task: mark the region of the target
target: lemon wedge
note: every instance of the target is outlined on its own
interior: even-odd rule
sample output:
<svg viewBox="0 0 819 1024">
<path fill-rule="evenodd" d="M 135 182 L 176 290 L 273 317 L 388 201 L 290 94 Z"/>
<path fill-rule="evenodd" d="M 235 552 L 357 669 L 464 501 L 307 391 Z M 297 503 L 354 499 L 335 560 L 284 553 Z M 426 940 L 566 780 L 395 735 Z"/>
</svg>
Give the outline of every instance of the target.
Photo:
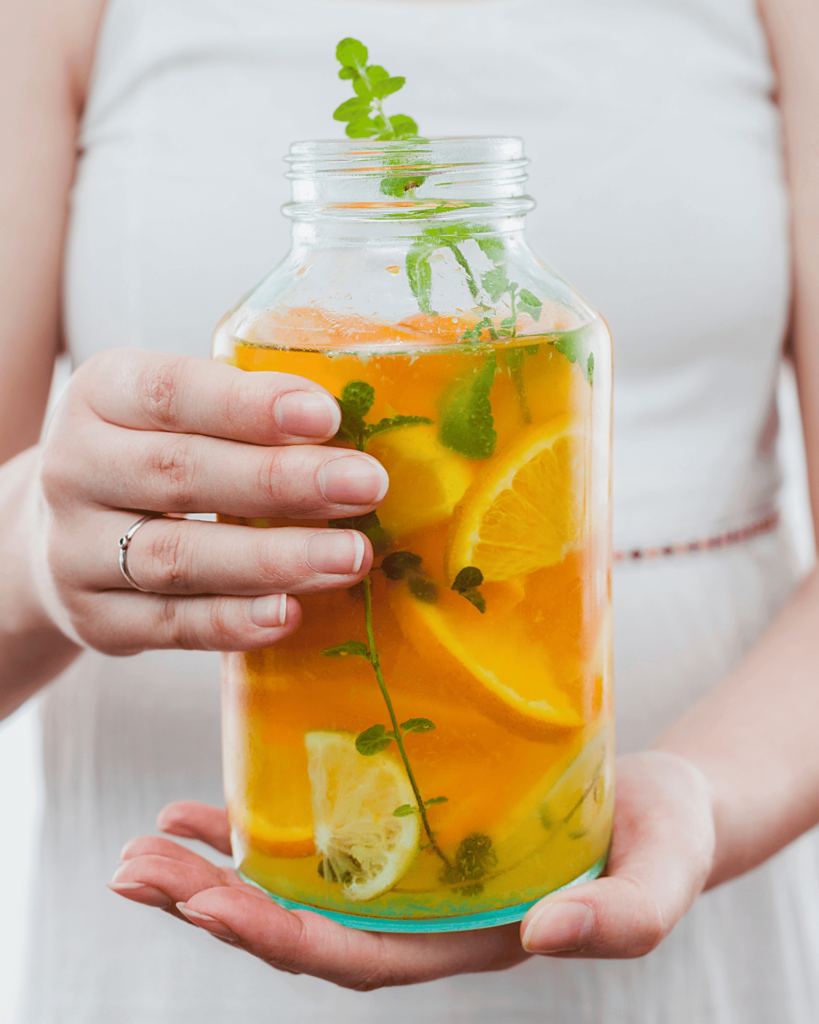
<svg viewBox="0 0 819 1024">
<path fill-rule="evenodd" d="M 408 870 L 419 850 L 421 828 L 418 814 L 396 817 L 393 812 L 402 804 L 415 804 L 413 791 L 401 765 L 387 751 L 365 757 L 356 750 L 354 735 L 345 732 L 313 731 L 304 736 L 308 757 L 308 773 L 312 792 L 313 836 L 325 881 L 341 883 L 341 892 L 349 901 L 358 902 L 372 900 L 392 888 Z"/>
<path fill-rule="evenodd" d="M 388 472 L 390 480 L 389 492 L 377 512 L 381 525 L 395 538 L 450 517 L 456 504 L 463 496 L 475 474 L 475 468 L 468 460 L 439 444 L 436 425 L 417 425 L 376 435 L 367 446 L 367 452 L 379 460 Z"/>
<path fill-rule="evenodd" d="M 450 581 L 466 566 L 478 566 L 486 581 L 509 580 L 558 563 L 571 550 L 584 541 L 584 445 L 579 423 L 568 415 L 561 415 L 542 425 L 527 430 L 512 446 L 491 462 L 469 488 L 455 512 L 446 554 L 446 571 Z"/>
</svg>

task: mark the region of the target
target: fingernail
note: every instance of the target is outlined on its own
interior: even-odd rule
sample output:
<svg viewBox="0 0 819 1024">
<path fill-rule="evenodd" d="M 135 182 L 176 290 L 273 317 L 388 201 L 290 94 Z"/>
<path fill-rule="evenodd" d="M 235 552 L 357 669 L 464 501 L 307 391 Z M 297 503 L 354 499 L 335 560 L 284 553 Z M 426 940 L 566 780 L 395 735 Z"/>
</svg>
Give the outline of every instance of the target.
<svg viewBox="0 0 819 1024">
<path fill-rule="evenodd" d="M 361 568 L 365 551 L 364 539 L 359 532 L 344 530 L 329 530 L 312 535 L 307 543 L 306 560 L 310 568 L 323 573 L 346 574 L 357 573 Z"/>
<path fill-rule="evenodd" d="M 116 893 L 125 895 L 132 894 L 139 897 L 139 902 L 159 908 L 166 908 L 170 906 L 172 901 L 168 895 L 161 890 L 155 887 L 136 882 L 108 882 L 107 887 Z"/>
<path fill-rule="evenodd" d="M 389 479 L 385 470 L 375 459 L 361 455 L 337 458 L 326 464 L 319 474 L 319 485 L 326 500 L 342 504 L 356 504 L 367 505 L 379 503 L 387 493 Z"/>
<path fill-rule="evenodd" d="M 277 424 L 282 432 L 293 436 L 318 437 L 335 434 L 340 426 L 341 414 L 338 405 L 330 396 L 318 392 L 302 391 L 294 391 L 282 395 L 275 404 L 274 415 Z"/>
<path fill-rule="evenodd" d="M 588 943 L 593 931 L 594 917 L 592 910 L 585 904 L 568 901 L 561 901 L 545 904 L 531 919 L 525 929 L 522 939 L 522 946 L 530 953 L 548 953 L 578 950 Z"/>
<path fill-rule="evenodd" d="M 184 902 L 180 902 L 175 905 L 179 911 L 194 924 L 206 930 L 213 935 L 228 942 L 237 943 L 241 940 L 226 924 L 210 916 L 196 912 L 188 908 Z"/>
<path fill-rule="evenodd" d="M 278 627 L 285 625 L 287 614 L 287 594 L 281 594 L 254 598 L 250 604 L 250 618 L 255 625 L 265 628 Z"/>
</svg>

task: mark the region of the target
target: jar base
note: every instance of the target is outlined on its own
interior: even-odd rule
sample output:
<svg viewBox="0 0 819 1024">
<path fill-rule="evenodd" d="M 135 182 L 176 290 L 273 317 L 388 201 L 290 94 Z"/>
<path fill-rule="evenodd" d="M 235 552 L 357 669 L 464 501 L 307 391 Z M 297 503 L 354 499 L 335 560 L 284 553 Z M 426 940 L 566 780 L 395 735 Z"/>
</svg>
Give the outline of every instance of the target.
<svg viewBox="0 0 819 1024">
<path fill-rule="evenodd" d="M 437 918 L 397 919 L 368 917 L 361 915 L 341 913 L 289 900 L 273 894 L 239 871 L 239 875 L 243 881 L 259 889 L 284 908 L 290 910 L 305 910 L 320 914 L 351 928 L 368 931 L 402 933 L 433 933 L 454 932 L 494 927 L 522 920 L 528 910 L 542 898 L 500 909 L 472 914 Z M 573 880 L 553 891 L 558 892 L 597 878 L 604 869 L 608 854 L 608 850 L 595 864 Z"/>
</svg>

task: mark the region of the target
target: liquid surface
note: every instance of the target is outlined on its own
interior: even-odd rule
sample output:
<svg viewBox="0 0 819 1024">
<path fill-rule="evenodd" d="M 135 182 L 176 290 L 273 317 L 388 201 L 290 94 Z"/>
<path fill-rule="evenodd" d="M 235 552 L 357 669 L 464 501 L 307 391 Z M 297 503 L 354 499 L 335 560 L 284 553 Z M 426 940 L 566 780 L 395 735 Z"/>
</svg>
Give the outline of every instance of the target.
<svg viewBox="0 0 819 1024">
<path fill-rule="evenodd" d="M 224 657 L 224 740 L 226 793 L 238 864 L 246 875 L 272 893 L 297 902 L 346 913 L 407 919 L 482 912 L 529 901 L 574 879 L 605 855 L 611 823 L 610 628 L 605 507 L 595 498 L 608 455 L 597 450 L 608 428 L 594 422 L 593 328 L 521 339 L 524 344 L 459 343 L 463 328 L 426 320 L 428 344 L 397 344 L 388 327 L 355 325 L 314 347 L 315 330 L 289 330 L 286 349 L 259 344 L 257 337 L 222 339 L 215 356 L 245 370 L 274 370 L 301 375 L 369 407 L 335 443 L 362 448 L 382 461 L 391 478 L 388 496 L 366 528 L 378 554 L 366 586 L 300 598 L 304 622 L 298 632 L 272 649 Z M 402 739 L 398 742 L 381 685 L 387 692 Z M 284 521 L 255 520 L 245 525 L 273 527 Z M 368 348 L 354 348 L 361 334 Z"/>
</svg>

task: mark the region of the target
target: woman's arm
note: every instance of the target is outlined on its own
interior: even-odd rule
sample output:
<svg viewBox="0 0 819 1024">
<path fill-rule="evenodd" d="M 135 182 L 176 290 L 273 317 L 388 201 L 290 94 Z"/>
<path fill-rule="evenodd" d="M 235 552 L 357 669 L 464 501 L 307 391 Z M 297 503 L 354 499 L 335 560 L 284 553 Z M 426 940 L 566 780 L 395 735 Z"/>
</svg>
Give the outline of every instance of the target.
<svg viewBox="0 0 819 1024">
<path fill-rule="evenodd" d="M 716 856 L 709 884 L 716 884 L 754 867 L 819 821 L 819 746 L 815 737 L 819 715 L 819 569 L 814 569 L 748 659 L 717 689 L 692 709 L 661 740 L 658 746 L 681 754 L 701 767 L 713 786 L 717 834 Z M 812 0 L 760 0 L 778 80 L 778 101 L 783 122 L 792 213 L 793 281 L 792 335 L 803 422 L 809 484 L 814 523 L 819 525 L 819 60 L 819 6 Z"/>
<path fill-rule="evenodd" d="M 78 126 L 90 73 L 94 43 L 103 7 L 103 0 L 5 0 L 0 17 L 0 136 L 4 158 L 0 162 L 0 465 L 0 654 L 0 719 L 69 662 L 79 649 L 42 615 L 30 582 L 23 554 L 27 546 L 20 515 L 35 456 L 33 450 L 12 464 L 7 461 L 37 443 L 41 429 L 55 360 L 60 344 L 62 260 L 70 189 L 75 169 Z"/>
</svg>

